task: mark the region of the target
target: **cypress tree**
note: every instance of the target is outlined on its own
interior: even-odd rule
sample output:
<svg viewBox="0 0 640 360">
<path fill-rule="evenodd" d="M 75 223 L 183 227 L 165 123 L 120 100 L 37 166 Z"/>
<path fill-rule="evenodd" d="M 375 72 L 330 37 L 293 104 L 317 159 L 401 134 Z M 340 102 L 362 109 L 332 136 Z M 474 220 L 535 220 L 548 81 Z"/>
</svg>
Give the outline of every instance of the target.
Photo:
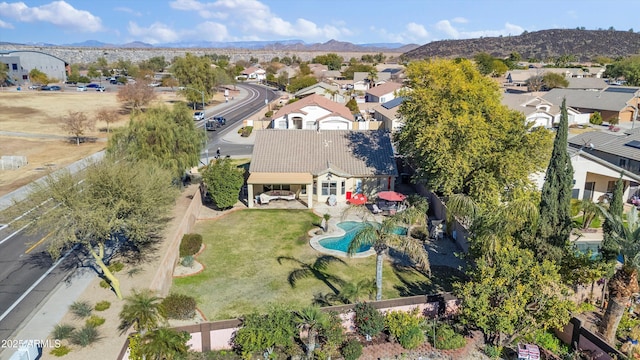
<svg viewBox="0 0 640 360">
<path fill-rule="evenodd" d="M 603 226 L 603 240 L 600 251 L 606 260 L 612 260 L 616 258 L 618 254 L 617 247 L 614 243 L 613 236 L 613 229 L 612 225 L 608 219 L 605 219 Z M 612 216 L 622 218 L 624 209 L 623 199 L 624 185 L 621 174 L 617 181 L 616 181 L 608 211 Z"/>
<path fill-rule="evenodd" d="M 554 260 L 558 260 L 561 255 L 561 251 L 568 243 L 572 225 L 572 220 L 570 214 L 570 206 L 573 183 L 573 170 L 569 154 L 567 152 L 568 118 L 566 106 L 566 99 L 562 100 L 560 124 L 555 137 L 551 159 L 546 172 L 545 180 L 542 190 L 539 209 L 540 213 L 537 235 L 540 244 L 543 248 L 539 250 L 551 256 Z"/>
</svg>

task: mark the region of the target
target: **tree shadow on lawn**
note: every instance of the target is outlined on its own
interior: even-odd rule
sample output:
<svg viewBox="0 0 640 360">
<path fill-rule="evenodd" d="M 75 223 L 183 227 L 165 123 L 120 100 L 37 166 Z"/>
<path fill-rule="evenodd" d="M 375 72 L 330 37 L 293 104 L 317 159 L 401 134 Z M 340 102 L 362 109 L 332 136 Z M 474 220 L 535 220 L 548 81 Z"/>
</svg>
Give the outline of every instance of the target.
<svg viewBox="0 0 640 360">
<path fill-rule="evenodd" d="M 463 282 L 467 280 L 467 276 L 461 271 L 457 269 L 445 266 L 431 266 L 431 275 L 430 279 L 420 280 L 415 280 L 425 276 L 420 272 L 415 269 L 415 268 L 397 263 L 391 264 L 394 272 L 401 284 L 393 286 L 399 293 L 401 297 L 406 297 L 420 295 L 425 295 L 452 291 L 454 282 Z"/>
</svg>

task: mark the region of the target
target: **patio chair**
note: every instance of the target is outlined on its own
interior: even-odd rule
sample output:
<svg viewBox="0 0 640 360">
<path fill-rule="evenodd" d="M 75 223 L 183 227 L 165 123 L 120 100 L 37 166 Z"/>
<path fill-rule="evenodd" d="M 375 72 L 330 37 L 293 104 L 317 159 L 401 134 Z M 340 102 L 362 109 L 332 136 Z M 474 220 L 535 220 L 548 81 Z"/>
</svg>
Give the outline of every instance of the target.
<svg viewBox="0 0 640 360">
<path fill-rule="evenodd" d="M 378 204 L 373 204 L 372 207 L 372 211 L 374 214 L 378 214 L 382 212 L 377 205 Z"/>
</svg>

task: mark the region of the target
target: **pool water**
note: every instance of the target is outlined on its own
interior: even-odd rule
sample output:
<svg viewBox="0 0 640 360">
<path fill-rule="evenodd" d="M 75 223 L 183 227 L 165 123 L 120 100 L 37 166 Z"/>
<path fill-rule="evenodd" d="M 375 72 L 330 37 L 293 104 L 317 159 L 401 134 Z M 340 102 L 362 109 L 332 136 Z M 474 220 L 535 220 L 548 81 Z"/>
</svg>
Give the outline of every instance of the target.
<svg viewBox="0 0 640 360">
<path fill-rule="evenodd" d="M 346 253 L 349 245 L 360 230 L 364 227 L 366 223 L 353 221 L 347 221 L 335 224 L 346 232 L 343 236 L 335 237 L 329 237 L 319 240 L 318 244 L 327 249 L 341 251 Z M 403 227 L 399 227 L 393 232 L 400 235 L 407 235 L 407 229 Z M 371 247 L 370 245 L 362 245 L 355 253 L 367 252 Z M 375 226 L 381 226 L 377 223 L 369 223 Z"/>
</svg>

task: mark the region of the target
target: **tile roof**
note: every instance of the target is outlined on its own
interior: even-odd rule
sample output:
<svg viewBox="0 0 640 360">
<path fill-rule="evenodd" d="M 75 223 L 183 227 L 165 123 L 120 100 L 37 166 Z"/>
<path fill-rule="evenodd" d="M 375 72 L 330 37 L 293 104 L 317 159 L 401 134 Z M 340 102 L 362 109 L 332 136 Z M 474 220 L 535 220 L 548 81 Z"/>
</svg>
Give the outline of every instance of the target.
<svg viewBox="0 0 640 360">
<path fill-rule="evenodd" d="M 601 152 L 610 154 L 633 160 L 640 161 L 640 149 L 625 145 L 630 142 L 636 140 L 640 140 L 640 134 L 625 135 L 618 133 L 609 133 L 598 131 L 591 131 L 574 136 L 568 140 L 570 146 L 579 148 L 583 148 L 590 152 L 587 148 L 590 148 L 589 144 L 593 144 L 593 148 L 596 152 Z"/>
<path fill-rule="evenodd" d="M 398 176 L 391 139 L 389 132 L 381 131 L 357 130 L 328 130 L 320 131 L 298 130 L 264 130 L 255 132 L 256 136 L 249 172 L 282 173 L 301 173 L 306 172 L 316 175 L 331 171 L 337 174 L 342 174 L 357 177 L 366 177 L 376 175 Z"/>
<path fill-rule="evenodd" d="M 312 94 L 292 103 L 288 104 L 284 106 L 276 112 L 275 117 L 280 117 L 290 113 L 298 112 L 302 112 L 304 107 L 311 106 L 319 106 L 346 119 L 353 121 L 354 117 L 350 110 L 342 104 L 337 103 L 326 98 L 325 96 L 317 94 Z"/>
<path fill-rule="evenodd" d="M 369 89 L 366 93 L 374 96 L 379 97 L 386 94 L 391 93 L 401 88 L 403 86 L 402 85 L 398 83 L 388 82 Z"/>
<path fill-rule="evenodd" d="M 601 78 L 568 78 L 569 84 L 567 88 L 570 89 L 604 89 L 609 85 Z"/>
<path fill-rule="evenodd" d="M 320 87 L 326 90 L 339 91 L 339 87 L 337 86 L 331 85 L 324 82 L 319 82 L 317 83 L 299 90 L 293 95 L 297 97 L 308 93 L 318 87 Z"/>
<path fill-rule="evenodd" d="M 627 103 L 633 98 L 633 94 L 603 91 L 591 91 L 564 89 L 555 88 L 542 97 L 552 103 L 558 105 L 562 103 L 562 99 L 566 97 L 566 105 L 575 108 L 615 111 L 621 111 L 628 106 Z"/>
</svg>

